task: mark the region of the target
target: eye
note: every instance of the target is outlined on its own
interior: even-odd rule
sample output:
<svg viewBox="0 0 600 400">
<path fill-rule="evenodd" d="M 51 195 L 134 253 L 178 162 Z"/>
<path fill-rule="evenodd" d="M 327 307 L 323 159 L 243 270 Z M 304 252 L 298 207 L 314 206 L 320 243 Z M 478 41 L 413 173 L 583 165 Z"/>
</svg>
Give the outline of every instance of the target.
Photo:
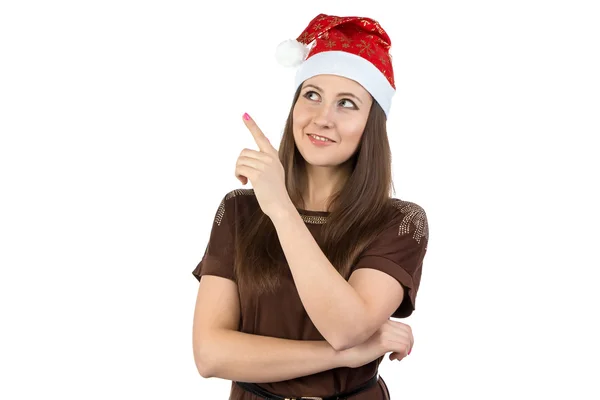
<svg viewBox="0 0 600 400">
<path fill-rule="evenodd" d="M 350 108 L 354 109 L 358 109 L 358 108 L 354 102 L 348 99 L 344 99 L 340 101 L 341 104 L 345 102 L 346 104 L 350 104 L 351 107 Z M 344 106 L 342 107 L 347 108 L 349 107 L 344 107 Z"/>
<path fill-rule="evenodd" d="M 311 95 L 319 96 L 318 95 L 315 91 L 308 91 L 302 96 L 310 100 L 316 100 L 319 98 L 311 98 Z"/>
</svg>

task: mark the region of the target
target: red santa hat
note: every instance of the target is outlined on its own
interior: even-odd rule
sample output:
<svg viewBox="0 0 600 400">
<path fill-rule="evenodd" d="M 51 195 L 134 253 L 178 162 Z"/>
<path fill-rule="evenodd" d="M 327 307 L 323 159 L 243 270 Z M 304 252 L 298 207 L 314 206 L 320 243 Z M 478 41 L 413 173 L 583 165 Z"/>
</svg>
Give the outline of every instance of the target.
<svg viewBox="0 0 600 400">
<path fill-rule="evenodd" d="M 295 79 L 296 89 L 307 79 L 313 76 L 321 74 L 332 74 L 342 76 L 354 80 L 363 86 L 381 106 L 387 116 L 389 112 L 392 98 L 395 93 L 395 87 L 391 56 L 389 52 L 391 41 L 389 37 L 377 21 L 369 18 L 359 17 L 340 17 L 323 14 L 319 14 L 308 25 L 297 39 L 289 39 L 278 45 L 276 52 L 276 58 L 282 65 L 290 67 L 299 67 Z"/>
</svg>

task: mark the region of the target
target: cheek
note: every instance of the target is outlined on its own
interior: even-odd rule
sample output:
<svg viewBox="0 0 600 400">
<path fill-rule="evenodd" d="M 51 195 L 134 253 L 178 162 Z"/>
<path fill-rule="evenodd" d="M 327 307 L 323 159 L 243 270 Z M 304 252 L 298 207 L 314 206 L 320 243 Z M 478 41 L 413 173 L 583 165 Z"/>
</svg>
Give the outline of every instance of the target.
<svg viewBox="0 0 600 400">
<path fill-rule="evenodd" d="M 345 121 L 343 126 L 340 130 L 347 142 L 358 143 L 360 140 L 364 131 L 365 121 L 359 120 L 354 120 L 350 121 Z"/>
<path fill-rule="evenodd" d="M 299 129 L 303 129 L 307 124 L 310 120 L 310 116 L 308 112 L 300 106 L 296 106 L 294 109 L 293 114 L 293 126 L 295 131 Z"/>
<path fill-rule="evenodd" d="M 304 108 L 301 104 L 297 104 L 294 108 L 294 114 L 293 112 L 294 117 L 298 119 L 302 119 L 305 114 L 306 114 L 306 110 Z"/>
</svg>

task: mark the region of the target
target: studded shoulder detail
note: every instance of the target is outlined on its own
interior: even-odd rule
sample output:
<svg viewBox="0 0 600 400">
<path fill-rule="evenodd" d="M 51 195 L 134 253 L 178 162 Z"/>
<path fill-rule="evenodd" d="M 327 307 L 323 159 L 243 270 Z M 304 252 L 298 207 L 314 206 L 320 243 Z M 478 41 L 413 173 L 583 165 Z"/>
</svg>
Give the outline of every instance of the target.
<svg viewBox="0 0 600 400">
<path fill-rule="evenodd" d="M 215 219 L 215 222 L 219 227 L 225 212 L 225 201 L 230 199 L 239 195 L 250 195 L 255 196 L 254 189 L 234 189 L 226 194 L 222 200 L 219 206 Z"/>
<path fill-rule="evenodd" d="M 403 215 L 403 217 L 398 230 L 398 236 L 410 233 L 410 223 L 414 224 L 415 228 L 413 238 L 419 243 L 423 237 L 427 239 L 429 234 L 427 217 L 424 209 L 416 203 L 393 198 L 392 203 Z"/>
</svg>

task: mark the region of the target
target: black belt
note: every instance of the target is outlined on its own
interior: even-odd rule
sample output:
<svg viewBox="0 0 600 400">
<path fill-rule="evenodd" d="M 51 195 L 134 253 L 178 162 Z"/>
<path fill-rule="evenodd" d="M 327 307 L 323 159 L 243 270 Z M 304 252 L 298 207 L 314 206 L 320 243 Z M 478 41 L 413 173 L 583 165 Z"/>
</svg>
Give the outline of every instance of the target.
<svg viewBox="0 0 600 400">
<path fill-rule="evenodd" d="M 254 383 L 240 382 L 235 381 L 236 384 L 248 392 L 267 400 L 342 400 L 368 389 L 376 385 L 379 378 L 378 373 L 364 384 L 348 392 L 338 394 L 326 397 L 304 396 L 306 397 L 285 397 L 268 392 Z"/>
</svg>

